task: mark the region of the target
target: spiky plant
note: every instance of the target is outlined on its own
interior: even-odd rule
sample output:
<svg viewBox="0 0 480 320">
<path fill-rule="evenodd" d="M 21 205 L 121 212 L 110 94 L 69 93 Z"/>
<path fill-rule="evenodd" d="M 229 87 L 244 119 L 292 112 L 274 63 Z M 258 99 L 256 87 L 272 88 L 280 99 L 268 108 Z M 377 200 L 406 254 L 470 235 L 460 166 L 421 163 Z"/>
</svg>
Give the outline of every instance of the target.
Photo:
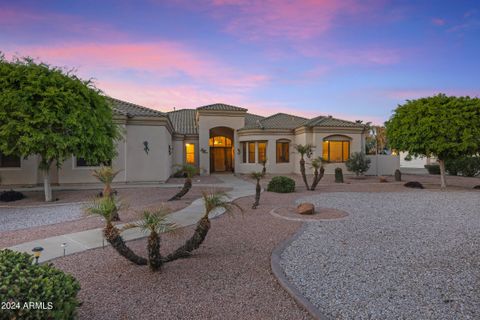
<svg viewBox="0 0 480 320">
<path fill-rule="evenodd" d="M 256 180 L 256 186 L 255 201 L 253 205 L 252 204 L 252 209 L 256 209 L 258 207 L 260 199 L 261 193 L 261 188 L 260 181 L 264 176 L 263 172 L 253 172 L 250 174 L 251 178 L 252 178 Z"/>
<path fill-rule="evenodd" d="M 230 211 L 235 207 L 242 211 L 242 208 L 236 204 L 229 201 L 226 192 L 217 192 L 213 191 L 207 192 L 203 191 L 202 196 L 205 210 L 204 214 L 197 223 L 193 236 L 185 242 L 185 244 L 180 247 L 166 257 L 163 261 L 166 262 L 172 261 L 181 258 L 185 258 L 190 256 L 192 251 L 199 248 L 205 239 L 211 226 L 209 215 L 212 211 L 218 208 L 223 208 L 228 211 Z"/>
<path fill-rule="evenodd" d="M 324 171 L 323 162 L 322 158 L 318 157 L 317 158 L 311 160 L 311 165 L 314 170 L 314 180 L 310 189 L 312 191 L 313 191 L 317 188 L 316 187 L 324 175 Z"/>
<path fill-rule="evenodd" d="M 295 147 L 296 151 L 300 154 L 301 157 L 300 162 L 300 171 L 307 190 L 310 190 L 306 174 L 305 163 L 305 155 L 309 158 L 310 158 L 312 154 L 313 146 L 310 144 L 303 145 L 299 144 L 298 143 Z"/>
<path fill-rule="evenodd" d="M 120 206 L 119 202 L 112 197 L 101 197 L 103 198 L 95 199 L 93 202 L 86 210 L 88 214 L 101 216 L 105 221 L 106 224 L 103 230 L 105 238 L 119 254 L 135 264 L 142 265 L 146 265 L 148 260 L 135 254 L 126 244 L 120 234 L 121 231 L 112 223 L 115 214 Z"/>
<path fill-rule="evenodd" d="M 184 164 L 180 166 L 179 172 L 181 172 L 185 174 L 186 175 L 184 185 L 182 189 L 175 195 L 167 201 L 179 200 L 180 199 L 191 189 L 192 185 L 192 177 L 198 173 L 198 168 L 190 164 Z"/>
<path fill-rule="evenodd" d="M 163 259 L 160 251 L 161 239 L 160 234 L 163 233 L 172 231 L 178 228 L 178 227 L 175 223 L 168 221 L 167 216 L 170 212 L 166 207 L 162 207 L 153 211 L 144 210 L 142 214 L 142 218 L 139 221 L 125 225 L 122 229 L 123 230 L 134 228 L 139 228 L 144 232 L 149 232 L 147 248 L 148 254 L 148 265 L 152 271 L 156 271 L 160 269 L 163 263 Z"/>
<path fill-rule="evenodd" d="M 100 182 L 104 184 L 104 188 L 102 193 L 103 197 L 113 197 L 114 195 L 113 194 L 111 185 L 114 179 L 118 174 L 120 170 L 115 171 L 112 167 L 108 166 L 102 166 L 98 169 L 94 170 L 93 174 L 92 175 L 100 181 Z M 117 210 L 113 213 L 112 220 L 114 221 L 118 221 L 121 219 L 120 218 L 118 214 L 118 210 Z"/>
</svg>

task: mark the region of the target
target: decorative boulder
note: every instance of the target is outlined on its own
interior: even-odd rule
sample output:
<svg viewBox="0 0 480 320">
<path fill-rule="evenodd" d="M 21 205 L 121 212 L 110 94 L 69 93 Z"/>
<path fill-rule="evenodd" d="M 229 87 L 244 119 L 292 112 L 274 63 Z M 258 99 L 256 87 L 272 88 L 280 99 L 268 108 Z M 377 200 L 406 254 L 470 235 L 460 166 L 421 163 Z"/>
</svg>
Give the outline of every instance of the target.
<svg viewBox="0 0 480 320">
<path fill-rule="evenodd" d="M 388 182 L 387 178 L 382 176 L 380 178 L 379 176 L 379 181 L 380 183 L 384 183 Z"/>
<path fill-rule="evenodd" d="M 313 215 L 315 211 L 315 208 L 313 204 L 311 203 L 303 203 L 297 206 L 297 213 L 304 215 Z"/>
<path fill-rule="evenodd" d="M 423 185 L 420 182 L 416 181 L 412 181 L 405 183 L 404 186 L 409 188 L 424 189 Z"/>
</svg>

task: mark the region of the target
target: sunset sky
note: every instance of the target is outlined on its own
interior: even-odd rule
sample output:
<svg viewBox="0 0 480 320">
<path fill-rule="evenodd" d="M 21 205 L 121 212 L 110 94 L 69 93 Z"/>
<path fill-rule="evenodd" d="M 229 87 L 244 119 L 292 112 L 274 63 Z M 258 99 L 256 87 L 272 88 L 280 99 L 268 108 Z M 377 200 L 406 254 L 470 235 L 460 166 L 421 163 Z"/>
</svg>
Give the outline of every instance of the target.
<svg viewBox="0 0 480 320">
<path fill-rule="evenodd" d="M 480 96 L 480 1 L 442 1 L 320 0 L 278 1 L 216 0 L 205 1 L 171 0 L 130 1 L 118 0 L 71 0 L 13 1 L 2 0 L 0 4 L 0 49 L 7 57 L 28 55 L 54 65 L 77 69 L 77 73 L 84 78 L 94 78 L 98 87 L 111 96 L 164 111 L 182 108 L 192 108 L 216 102 L 222 102 L 248 108 L 250 112 L 265 115 L 284 112 L 307 116 L 330 115 L 351 120 L 360 119 L 382 124 L 397 105 L 405 100 L 442 92 L 453 95 Z"/>
</svg>

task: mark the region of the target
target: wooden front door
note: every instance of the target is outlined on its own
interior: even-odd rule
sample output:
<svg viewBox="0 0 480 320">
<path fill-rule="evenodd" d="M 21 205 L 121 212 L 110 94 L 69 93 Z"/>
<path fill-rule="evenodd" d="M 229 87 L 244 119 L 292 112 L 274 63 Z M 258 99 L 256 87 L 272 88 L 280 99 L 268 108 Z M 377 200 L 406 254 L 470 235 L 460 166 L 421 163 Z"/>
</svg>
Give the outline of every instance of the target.
<svg viewBox="0 0 480 320">
<path fill-rule="evenodd" d="M 232 150 L 234 150 L 230 147 L 210 147 L 210 172 L 220 172 L 233 171 Z"/>
</svg>

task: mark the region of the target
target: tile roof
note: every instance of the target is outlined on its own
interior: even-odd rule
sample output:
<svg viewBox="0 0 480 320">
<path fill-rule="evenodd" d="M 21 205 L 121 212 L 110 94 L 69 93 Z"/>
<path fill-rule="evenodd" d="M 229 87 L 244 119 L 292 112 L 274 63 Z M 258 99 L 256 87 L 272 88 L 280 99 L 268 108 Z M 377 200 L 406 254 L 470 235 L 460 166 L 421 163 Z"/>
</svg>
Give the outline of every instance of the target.
<svg viewBox="0 0 480 320">
<path fill-rule="evenodd" d="M 245 128 L 257 128 L 258 126 L 259 121 L 260 121 L 265 118 L 265 117 L 249 113 L 246 113 L 245 118 Z"/>
<path fill-rule="evenodd" d="M 197 110 L 206 110 L 225 111 L 247 111 L 247 109 L 231 105 L 229 105 L 221 103 L 215 103 L 217 104 L 213 104 L 204 106 L 197 108 Z"/>
<path fill-rule="evenodd" d="M 256 123 L 250 123 L 248 126 L 247 123 L 243 129 L 250 129 L 254 128 L 267 129 L 294 129 L 298 127 L 303 125 L 308 119 L 301 117 L 296 116 L 283 113 L 278 113 L 271 116 L 261 119 L 257 119 Z"/>
<path fill-rule="evenodd" d="M 182 134 L 198 134 L 198 129 L 196 125 L 196 109 L 182 109 L 179 110 L 168 112 L 168 116 L 173 125 L 176 132 Z"/>
<path fill-rule="evenodd" d="M 364 127 L 364 125 L 359 123 L 343 120 L 334 118 L 330 116 L 319 116 L 317 117 L 312 119 L 306 122 L 304 125 L 308 127 Z"/>
<path fill-rule="evenodd" d="M 146 117 L 164 117 L 167 115 L 160 111 L 148 108 L 128 102 L 113 98 L 109 97 L 108 98 L 112 103 L 114 112 L 119 113 L 117 114 L 125 115 L 129 117 L 141 116 Z"/>
</svg>

